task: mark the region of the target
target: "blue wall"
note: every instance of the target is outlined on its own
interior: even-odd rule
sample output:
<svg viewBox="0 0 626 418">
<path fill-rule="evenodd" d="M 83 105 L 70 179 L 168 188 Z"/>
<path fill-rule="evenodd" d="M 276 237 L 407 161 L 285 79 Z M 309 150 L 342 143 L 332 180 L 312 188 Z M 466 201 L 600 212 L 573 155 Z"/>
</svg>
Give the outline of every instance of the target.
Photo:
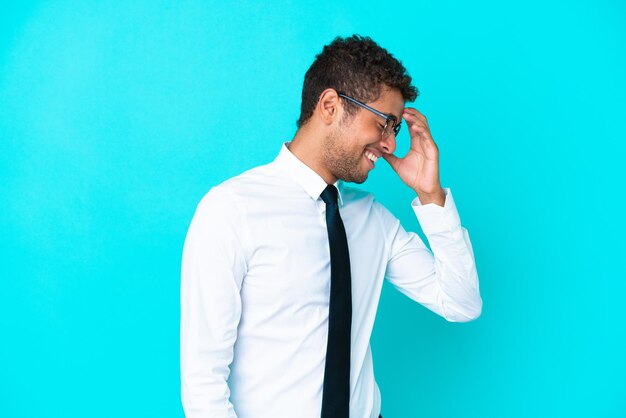
<svg viewBox="0 0 626 418">
<path fill-rule="evenodd" d="M 452 188 L 465 227 L 470 231 L 485 305 L 481 319 L 467 324 L 449 323 L 385 285 L 372 341 L 384 417 L 626 417 L 626 327 L 621 317 L 626 289 L 623 261 L 625 225 L 623 203 L 626 79 L 626 7 L 623 2 L 602 0 L 591 2 L 395 2 L 271 2 L 45 1 L 3 5 L 0 20 L 0 328 L 0 417 L 182 417 L 179 372 L 179 296 L 181 247 L 197 202 L 209 188 L 227 178 L 275 158 L 281 143 L 295 134 L 303 75 L 315 56 L 335 35 L 368 34 L 402 60 L 422 93 L 414 105 L 427 116 L 440 151 L 442 185 Z M 383 160 L 364 185 L 400 218 L 407 229 L 420 231 L 409 205 L 413 196 Z M 406 129 L 399 137 L 399 154 L 408 148 Z"/>
</svg>

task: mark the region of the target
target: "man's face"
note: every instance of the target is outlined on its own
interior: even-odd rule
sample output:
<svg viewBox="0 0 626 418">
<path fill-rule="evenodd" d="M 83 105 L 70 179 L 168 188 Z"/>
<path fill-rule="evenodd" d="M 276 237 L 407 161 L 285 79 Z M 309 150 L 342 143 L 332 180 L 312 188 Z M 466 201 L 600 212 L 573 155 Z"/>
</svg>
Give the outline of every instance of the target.
<svg viewBox="0 0 626 418">
<path fill-rule="evenodd" d="M 376 159 L 384 153 L 394 153 L 396 144 L 393 133 L 383 140 L 381 133 L 386 119 L 360 106 L 355 116 L 349 119 L 342 118 L 337 127 L 325 138 L 322 157 L 325 165 L 336 178 L 349 182 L 362 183 L 367 179 L 370 170 L 374 168 L 375 163 L 371 158 Z M 384 88 L 377 101 L 366 103 L 367 105 L 385 114 L 393 114 L 400 122 L 404 107 L 404 100 L 399 90 L 395 89 Z"/>
</svg>

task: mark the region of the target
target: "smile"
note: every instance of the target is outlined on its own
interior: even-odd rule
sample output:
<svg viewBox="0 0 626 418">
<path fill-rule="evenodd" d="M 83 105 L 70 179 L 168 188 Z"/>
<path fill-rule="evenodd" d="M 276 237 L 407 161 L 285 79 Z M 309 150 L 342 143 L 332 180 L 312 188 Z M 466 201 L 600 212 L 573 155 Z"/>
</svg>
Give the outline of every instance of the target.
<svg viewBox="0 0 626 418">
<path fill-rule="evenodd" d="M 364 154 L 366 158 L 371 164 L 371 165 L 373 169 L 375 163 L 379 157 L 377 156 L 372 152 L 368 150 L 367 149 L 364 153 Z"/>
</svg>

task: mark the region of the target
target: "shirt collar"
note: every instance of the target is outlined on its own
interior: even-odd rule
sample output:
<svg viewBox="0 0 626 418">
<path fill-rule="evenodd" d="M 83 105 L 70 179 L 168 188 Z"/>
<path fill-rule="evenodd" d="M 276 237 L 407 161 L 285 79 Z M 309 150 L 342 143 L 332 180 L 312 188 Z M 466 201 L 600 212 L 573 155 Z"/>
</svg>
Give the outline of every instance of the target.
<svg viewBox="0 0 626 418">
<path fill-rule="evenodd" d="M 317 200 L 328 185 L 323 178 L 294 155 L 287 147 L 290 142 L 283 142 L 280 152 L 274 161 L 277 165 L 285 170 L 289 176 L 293 178 L 309 195 L 312 199 Z M 334 184 L 338 191 L 338 201 L 339 206 L 343 206 L 342 194 L 343 184 L 343 180 L 337 180 Z"/>
</svg>

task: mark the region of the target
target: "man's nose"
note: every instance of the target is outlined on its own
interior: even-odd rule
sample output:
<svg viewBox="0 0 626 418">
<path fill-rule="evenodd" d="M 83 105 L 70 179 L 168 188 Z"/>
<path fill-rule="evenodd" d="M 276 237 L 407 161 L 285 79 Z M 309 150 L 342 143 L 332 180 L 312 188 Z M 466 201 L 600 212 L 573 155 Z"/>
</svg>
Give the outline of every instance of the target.
<svg viewBox="0 0 626 418">
<path fill-rule="evenodd" d="M 388 154 L 392 154 L 395 152 L 396 146 L 396 138 L 395 134 L 392 132 L 385 138 L 381 138 L 380 144 L 383 151 Z"/>
</svg>

